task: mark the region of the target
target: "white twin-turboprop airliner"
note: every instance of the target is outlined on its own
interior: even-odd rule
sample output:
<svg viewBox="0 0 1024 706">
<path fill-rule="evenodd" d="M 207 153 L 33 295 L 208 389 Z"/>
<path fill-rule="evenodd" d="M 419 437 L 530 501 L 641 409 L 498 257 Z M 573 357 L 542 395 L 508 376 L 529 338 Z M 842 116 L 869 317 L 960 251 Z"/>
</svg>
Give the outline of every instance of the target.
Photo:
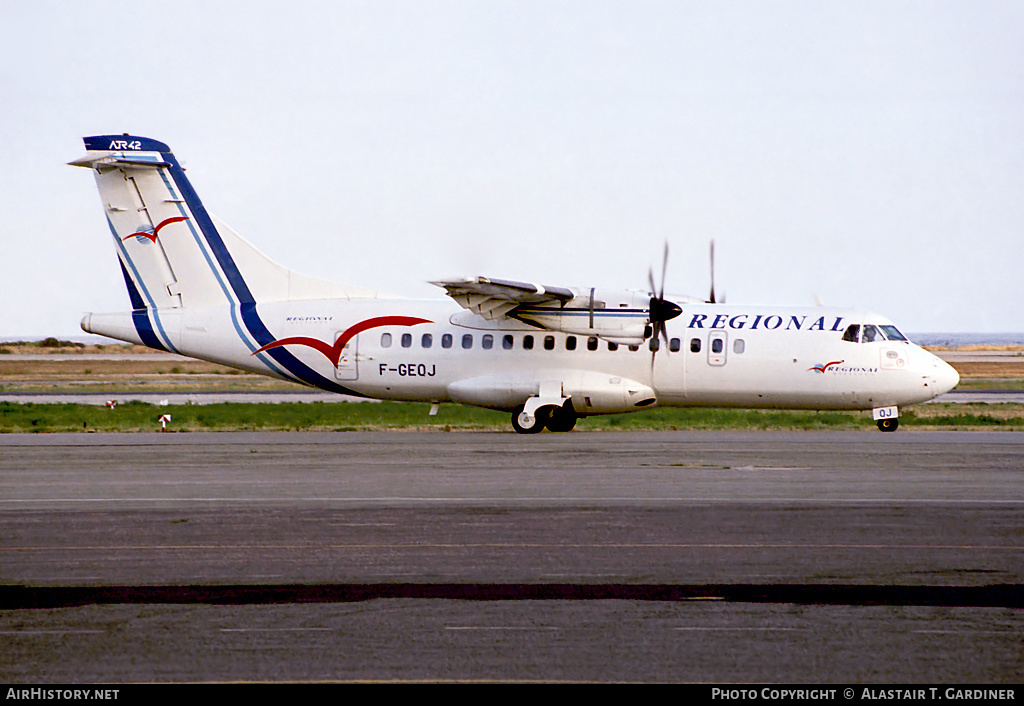
<svg viewBox="0 0 1024 706">
<path fill-rule="evenodd" d="M 86 155 L 70 164 L 93 170 L 132 306 L 131 312 L 85 315 L 83 330 L 351 396 L 407 401 L 463 404 L 508 411 L 516 432 L 571 431 L 580 417 L 628 412 L 662 406 L 869 410 L 883 432 L 898 428 L 898 407 L 927 401 L 952 389 L 960 378 L 949 365 L 909 341 L 887 318 L 855 309 L 749 307 L 710 302 L 690 297 L 667 297 L 650 280 L 651 291 L 546 286 L 484 277 L 436 281 L 450 299 L 408 300 L 297 274 L 275 263 L 209 214 L 167 145 L 144 137 L 116 135 L 85 138 Z"/>
</svg>

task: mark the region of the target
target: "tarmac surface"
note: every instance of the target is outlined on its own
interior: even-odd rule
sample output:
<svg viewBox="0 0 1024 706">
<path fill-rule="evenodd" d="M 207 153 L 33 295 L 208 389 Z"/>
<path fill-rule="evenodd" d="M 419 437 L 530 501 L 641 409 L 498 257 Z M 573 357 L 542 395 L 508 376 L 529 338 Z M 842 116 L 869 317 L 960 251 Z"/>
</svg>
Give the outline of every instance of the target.
<svg viewBox="0 0 1024 706">
<path fill-rule="evenodd" d="M 1009 432 L 902 432 L 704 432 L 543 434 L 532 438 L 506 433 L 277 433 L 1 435 L 0 449 L 0 682 L 349 681 L 551 681 L 1020 683 L 1024 669 L 1024 434 Z"/>
</svg>

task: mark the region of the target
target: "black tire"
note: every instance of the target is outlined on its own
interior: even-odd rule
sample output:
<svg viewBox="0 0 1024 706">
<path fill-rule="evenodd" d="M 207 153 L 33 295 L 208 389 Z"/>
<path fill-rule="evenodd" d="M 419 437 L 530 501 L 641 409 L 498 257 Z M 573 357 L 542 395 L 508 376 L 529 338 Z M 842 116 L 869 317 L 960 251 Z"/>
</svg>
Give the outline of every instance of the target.
<svg viewBox="0 0 1024 706">
<path fill-rule="evenodd" d="M 552 408 L 546 422 L 546 426 L 550 432 L 570 432 L 574 427 L 578 417 L 570 402 L 566 401 L 561 407 Z"/>
<path fill-rule="evenodd" d="M 892 432 L 896 431 L 899 425 L 899 420 L 896 418 L 890 418 L 886 419 L 879 419 L 876 424 L 879 430 L 883 432 Z"/>
<path fill-rule="evenodd" d="M 534 417 L 534 422 L 532 426 L 528 427 L 522 425 L 519 418 L 523 411 L 523 407 L 521 406 L 513 411 L 511 419 L 512 426 L 517 433 L 524 434 L 533 434 L 540 433 L 544 428 L 548 417 L 547 412 L 547 408 L 542 408 L 537 410 Z"/>
</svg>

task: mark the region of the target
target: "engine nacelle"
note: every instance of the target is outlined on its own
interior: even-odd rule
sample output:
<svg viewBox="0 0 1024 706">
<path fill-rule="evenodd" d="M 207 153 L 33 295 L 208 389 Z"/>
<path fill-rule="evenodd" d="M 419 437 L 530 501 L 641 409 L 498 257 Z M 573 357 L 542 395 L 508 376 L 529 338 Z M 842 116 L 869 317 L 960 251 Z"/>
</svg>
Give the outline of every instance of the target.
<svg viewBox="0 0 1024 706">
<path fill-rule="evenodd" d="M 538 325 L 547 329 L 580 336 L 596 336 L 604 340 L 624 345 L 640 345 L 651 335 L 649 312 L 650 294 L 628 290 L 606 291 L 588 290 L 563 305 L 552 303 L 533 305 L 520 305 L 510 312 L 509 316 Z"/>
<path fill-rule="evenodd" d="M 551 383 L 560 386 L 562 396 L 569 398 L 574 409 L 581 415 L 608 414 L 635 411 L 639 408 L 657 405 L 657 396 L 649 386 L 630 379 L 605 373 L 567 369 L 554 369 L 530 372 L 488 375 L 458 381 L 448 386 L 448 393 L 452 402 L 511 411 L 541 393 L 542 386 L 550 389 Z"/>
</svg>

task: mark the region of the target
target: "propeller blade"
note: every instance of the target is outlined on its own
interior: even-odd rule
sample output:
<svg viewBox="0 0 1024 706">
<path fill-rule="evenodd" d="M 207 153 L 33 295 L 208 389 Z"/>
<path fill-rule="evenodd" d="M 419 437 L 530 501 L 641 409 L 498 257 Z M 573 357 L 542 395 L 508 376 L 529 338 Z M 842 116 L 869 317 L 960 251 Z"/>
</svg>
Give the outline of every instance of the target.
<svg viewBox="0 0 1024 706">
<path fill-rule="evenodd" d="M 669 245 L 667 239 L 664 247 L 663 260 L 663 264 L 661 281 L 661 285 L 658 296 L 659 299 L 664 299 L 664 293 L 667 270 L 667 261 L 669 253 Z"/>
<path fill-rule="evenodd" d="M 653 373 L 656 355 L 661 346 L 662 339 L 667 346 L 669 341 L 666 322 L 680 315 L 683 311 L 678 305 L 664 298 L 665 286 L 667 275 L 667 261 L 669 253 L 669 245 L 666 239 L 662 264 L 662 273 L 660 285 L 654 282 L 653 268 L 649 268 L 649 280 L 651 295 L 648 311 L 648 316 L 651 328 L 651 338 L 649 346 L 652 353 L 651 360 L 651 368 Z"/>
<path fill-rule="evenodd" d="M 710 244 L 710 273 L 711 279 L 709 303 L 715 304 L 716 302 L 714 278 L 715 272 L 715 262 L 714 239 L 711 239 Z"/>
</svg>

